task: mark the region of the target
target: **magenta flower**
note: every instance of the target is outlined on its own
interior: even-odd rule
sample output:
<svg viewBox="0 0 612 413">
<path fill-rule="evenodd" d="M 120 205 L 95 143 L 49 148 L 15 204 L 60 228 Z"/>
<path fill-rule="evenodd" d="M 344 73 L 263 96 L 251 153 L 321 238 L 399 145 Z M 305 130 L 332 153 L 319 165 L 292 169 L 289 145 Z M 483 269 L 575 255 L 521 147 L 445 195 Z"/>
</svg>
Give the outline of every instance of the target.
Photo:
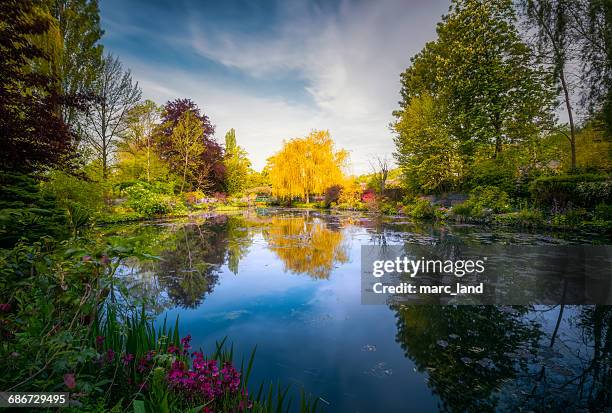
<svg viewBox="0 0 612 413">
<path fill-rule="evenodd" d="M 108 349 L 107 352 L 107 361 L 110 363 L 112 363 L 114 359 L 115 353 L 112 349 Z"/>
<path fill-rule="evenodd" d="M 167 351 L 171 354 L 178 353 L 179 349 L 173 344 L 170 344 L 168 347 Z"/>
<path fill-rule="evenodd" d="M 220 370 L 216 360 L 206 360 L 201 352 L 194 352 L 191 369 L 181 360 L 174 361 L 167 375 L 167 380 L 170 387 L 175 391 L 182 394 L 189 399 L 195 399 L 207 403 L 215 399 L 221 398 L 227 395 L 239 396 L 248 401 L 248 395 L 244 391 L 240 389 L 240 374 L 231 363 L 225 362 Z"/>
<path fill-rule="evenodd" d="M 11 304 L 7 303 L 5 304 L 0 304 L 0 312 L 10 312 L 12 307 Z"/>
<path fill-rule="evenodd" d="M 123 364 L 126 366 L 132 361 L 134 360 L 134 355 L 129 353 L 128 353 L 124 355 L 122 359 Z"/>
<path fill-rule="evenodd" d="M 187 336 L 181 339 L 181 343 L 183 347 L 183 353 L 186 355 L 191 347 L 190 343 L 191 339 L 191 335 L 189 333 Z"/>
<path fill-rule="evenodd" d="M 147 361 L 146 357 L 144 358 L 139 359 L 137 367 L 137 371 L 140 373 L 143 373 L 149 370 L 148 359 Z"/>
</svg>

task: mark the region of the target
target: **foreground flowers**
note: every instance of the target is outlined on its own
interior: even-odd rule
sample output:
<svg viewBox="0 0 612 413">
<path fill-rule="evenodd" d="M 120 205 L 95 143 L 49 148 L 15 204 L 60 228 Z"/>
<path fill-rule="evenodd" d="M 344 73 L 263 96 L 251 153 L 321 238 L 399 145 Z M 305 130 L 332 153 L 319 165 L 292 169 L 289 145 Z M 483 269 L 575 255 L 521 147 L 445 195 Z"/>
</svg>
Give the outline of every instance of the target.
<svg viewBox="0 0 612 413">
<path fill-rule="evenodd" d="M 150 350 L 140 357 L 125 351 L 117 354 L 112 348 L 102 349 L 106 338 L 102 336 L 96 337 L 96 345 L 100 351 L 99 362 L 104 368 L 115 369 L 116 363 L 120 363 L 126 375 L 125 379 L 128 386 L 136 386 L 138 392 L 145 393 L 156 390 L 160 386 L 151 385 L 151 380 L 155 381 L 155 377 L 161 378 L 162 387 L 179 405 L 192 406 L 201 406 L 204 413 L 221 411 L 234 412 L 242 412 L 253 406 L 245 386 L 241 386 L 241 373 L 233 366 L 231 362 L 214 359 L 206 359 L 201 350 L 190 353 L 192 336 L 188 335 L 180 340 L 180 345 L 169 344 L 166 349 Z M 65 381 L 65 385 L 74 384 L 69 380 Z"/>
</svg>

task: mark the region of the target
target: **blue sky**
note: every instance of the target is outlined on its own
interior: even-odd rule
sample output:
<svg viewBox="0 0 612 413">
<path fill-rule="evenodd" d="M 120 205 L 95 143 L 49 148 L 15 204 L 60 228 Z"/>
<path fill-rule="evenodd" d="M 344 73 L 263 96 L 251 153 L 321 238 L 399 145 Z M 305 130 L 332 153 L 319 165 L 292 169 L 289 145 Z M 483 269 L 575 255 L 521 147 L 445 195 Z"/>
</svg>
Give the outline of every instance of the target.
<svg viewBox="0 0 612 413">
<path fill-rule="evenodd" d="M 283 140 L 303 136 L 313 129 L 328 129 L 339 147 L 350 150 L 352 164 L 351 174 L 369 172 L 369 159 L 376 155 L 391 157 L 393 150 L 392 135 L 388 127 L 399 98 L 399 73 L 407 67 L 411 56 L 420 50 L 427 41 L 435 38 L 435 25 L 450 4 L 445 0 L 361 0 L 317 1 L 295 0 L 264 1 L 228 0 L 207 1 L 101 0 L 100 4 L 105 50 L 117 55 L 131 71 L 143 90 L 144 96 L 160 104 L 178 97 L 191 97 L 216 125 L 216 137 L 221 143 L 227 129 L 235 127 L 238 143 L 247 150 L 255 168 L 260 170 L 273 152 L 279 149 Z"/>
</svg>

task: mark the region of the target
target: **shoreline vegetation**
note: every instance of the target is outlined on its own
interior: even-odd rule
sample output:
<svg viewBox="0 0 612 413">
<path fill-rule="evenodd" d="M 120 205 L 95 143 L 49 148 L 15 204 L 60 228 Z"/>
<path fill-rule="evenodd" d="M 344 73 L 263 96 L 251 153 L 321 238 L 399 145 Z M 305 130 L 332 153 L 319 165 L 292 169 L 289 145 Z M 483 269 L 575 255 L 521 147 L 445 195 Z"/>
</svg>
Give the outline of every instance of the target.
<svg viewBox="0 0 612 413">
<path fill-rule="evenodd" d="M 612 14 L 607 2 L 599 0 L 552 1 L 454 0 L 436 28 L 436 37 L 413 56 L 405 56 L 407 68 L 399 75 L 401 102 L 389 117 L 395 148 L 392 160 L 383 154 L 372 157 L 371 172 L 352 176 L 348 149 L 338 148 L 325 125 L 278 143 L 261 171 L 254 170 L 238 130 L 216 131 L 208 110 L 189 98 L 177 96 L 163 103 L 146 99 L 128 67 L 105 49 L 97 0 L 3 0 L 0 5 L 0 235 L 0 389 L 7 391 L 69 391 L 72 412 L 265 412 L 289 410 L 290 393 L 287 387 L 265 385 L 258 391 L 246 385 L 253 358 L 238 368 L 226 340 L 206 354 L 192 350 L 189 335 L 179 336 L 179 326 L 155 326 L 138 298 L 129 296 L 116 271 L 129 257 L 156 260 L 124 240 L 107 238 L 91 229 L 97 225 L 162 218 L 181 218 L 209 212 L 228 213 L 254 207 L 291 207 L 362 213 L 444 223 L 462 223 L 527 227 L 537 230 L 612 232 Z M 311 413 L 322 406 L 303 389 L 294 410 Z M 570 86 L 566 81 L 569 75 L 578 80 Z"/>
</svg>

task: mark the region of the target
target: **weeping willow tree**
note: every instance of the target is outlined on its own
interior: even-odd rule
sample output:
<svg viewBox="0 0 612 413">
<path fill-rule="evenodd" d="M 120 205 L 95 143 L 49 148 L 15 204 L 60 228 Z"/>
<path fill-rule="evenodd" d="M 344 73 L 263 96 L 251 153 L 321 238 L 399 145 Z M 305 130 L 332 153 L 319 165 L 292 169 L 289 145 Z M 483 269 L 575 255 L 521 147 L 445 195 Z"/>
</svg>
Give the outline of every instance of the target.
<svg viewBox="0 0 612 413">
<path fill-rule="evenodd" d="M 343 169 L 348 159 L 348 153 L 343 150 L 336 150 L 333 142 L 328 131 L 313 131 L 307 137 L 294 139 L 284 142 L 282 149 L 268 160 L 268 169 L 273 192 L 279 198 L 286 198 L 302 197 L 306 202 L 310 202 L 310 195 L 321 194 L 330 186 L 341 183 L 343 178 Z"/>
</svg>

